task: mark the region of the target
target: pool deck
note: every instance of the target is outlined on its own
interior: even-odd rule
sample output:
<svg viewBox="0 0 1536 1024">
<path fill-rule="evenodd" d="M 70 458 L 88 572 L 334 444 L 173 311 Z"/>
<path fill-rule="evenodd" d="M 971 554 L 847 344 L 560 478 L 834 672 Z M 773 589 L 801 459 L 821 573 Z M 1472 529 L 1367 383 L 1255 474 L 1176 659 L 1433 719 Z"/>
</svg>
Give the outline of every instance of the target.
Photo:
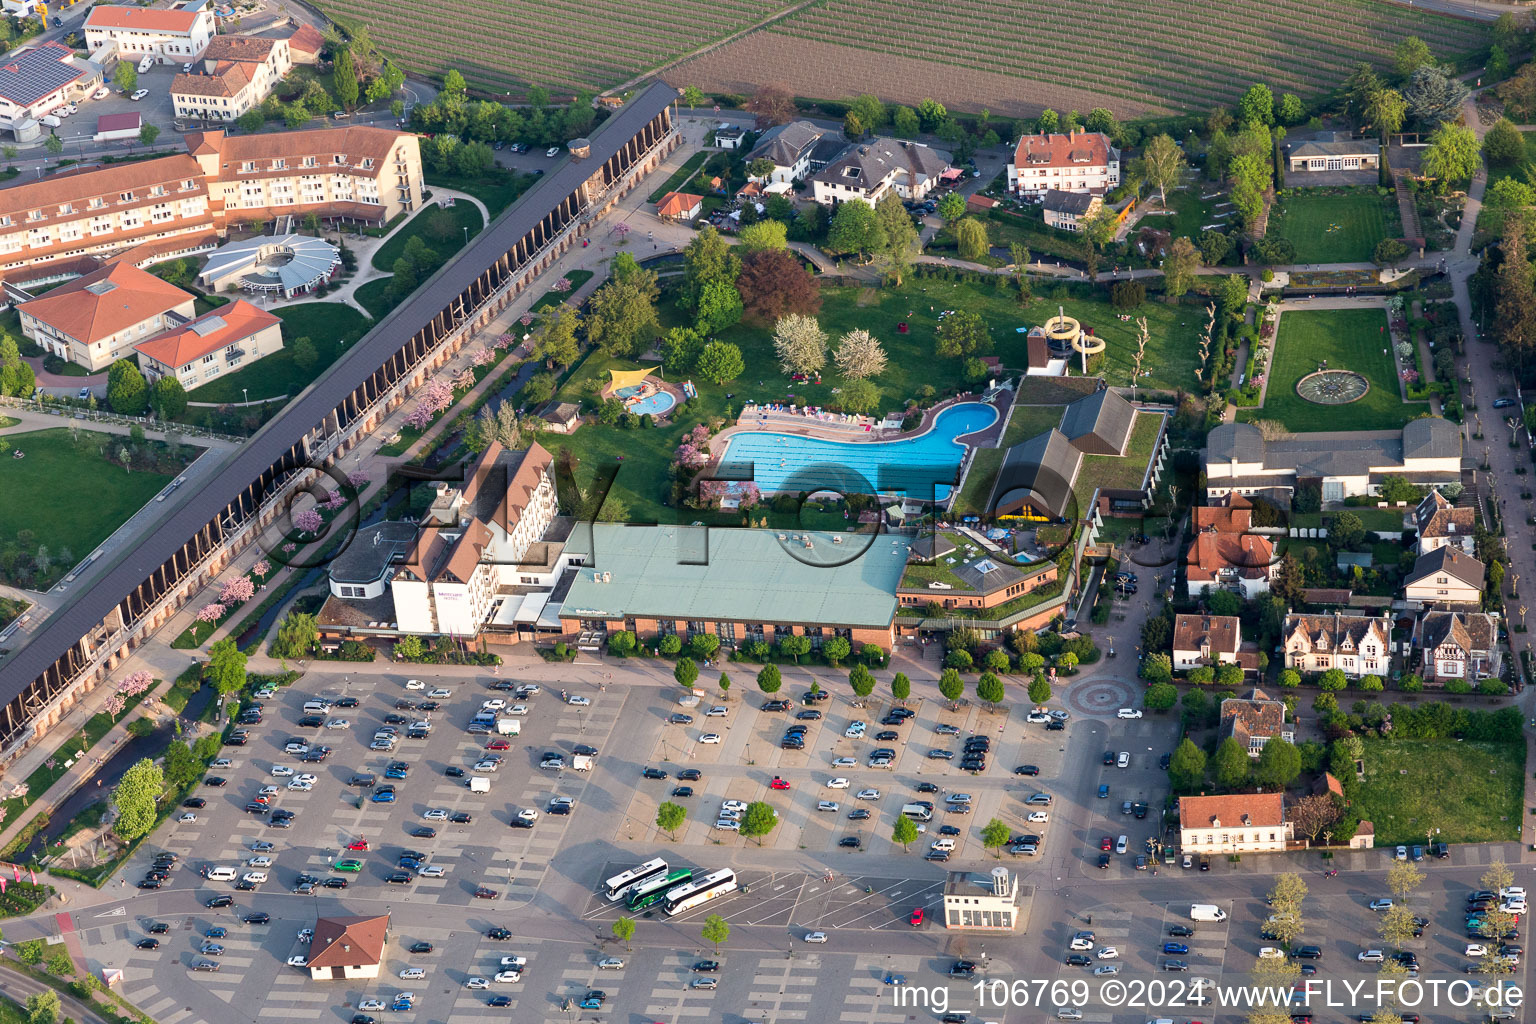
<svg viewBox="0 0 1536 1024">
<path fill-rule="evenodd" d="M 1015 395 L 1011 389 L 1001 389 L 985 403 L 976 393 L 963 393 L 925 410 L 920 425 L 909 431 L 884 429 L 874 424 L 868 432 L 862 428 L 865 423 L 878 424 L 869 417 L 859 417 L 857 424 L 826 421 L 796 413 L 774 412 L 759 416 L 756 406 L 744 408 L 735 425 L 725 428 L 711 439 L 711 457 L 697 477 L 708 479 L 718 467 L 720 459 L 729 446 L 729 438 L 738 433 L 780 433 L 846 443 L 878 443 L 898 441 L 927 433 L 941 413 L 955 405 L 978 403 L 991 405 L 998 415 L 986 428 L 958 436 L 953 439 L 970 447 L 993 447 L 1001 440 Z"/>
</svg>

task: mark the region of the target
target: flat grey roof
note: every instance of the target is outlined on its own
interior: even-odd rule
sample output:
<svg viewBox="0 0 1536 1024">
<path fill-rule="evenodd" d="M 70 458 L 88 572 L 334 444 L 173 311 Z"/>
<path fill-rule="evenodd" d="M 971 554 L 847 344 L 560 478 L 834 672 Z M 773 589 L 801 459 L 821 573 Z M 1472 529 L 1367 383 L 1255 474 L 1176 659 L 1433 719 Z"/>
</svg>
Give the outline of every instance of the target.
<svg viewBox="0 0 1536 1024">
<path fill-rule="evenodd" d="M 885 627 L 891 622 L 898 604 L 894 595 L 909 557 L 909 537 L 885 533 L 874 537 L 807 532 L 672 526 L 630 526 L 600 523 L 578 529 L 566 546 L 566 554 L 589 553 L 562 604 L 560 617 L 616 620 L 626 617 L 758 623 L 799 623 L 850 626 Z"/>
<path fill-rule="evenodd" d="M 185 488 L 183 503 L 167 512 L 155 533 L 75 584 L 75 598 L 46 619 L 42 627 L 0 666 L 0 705 L 11 702 L 112 611 L 124 597 L 154 572 L 300 440 L 417 333 L 554 208 L 603 166 L 638 130 L 664 110 L 677 97 L 674 89 L 658 81 L 625 105 L 593 133 L 591 156 L 582 161 L 565 156 L 534 186 L 427 282 L 351 347 L 328 370 L 249 440 L 214 477 L 196 488 Z"/>
</svg>

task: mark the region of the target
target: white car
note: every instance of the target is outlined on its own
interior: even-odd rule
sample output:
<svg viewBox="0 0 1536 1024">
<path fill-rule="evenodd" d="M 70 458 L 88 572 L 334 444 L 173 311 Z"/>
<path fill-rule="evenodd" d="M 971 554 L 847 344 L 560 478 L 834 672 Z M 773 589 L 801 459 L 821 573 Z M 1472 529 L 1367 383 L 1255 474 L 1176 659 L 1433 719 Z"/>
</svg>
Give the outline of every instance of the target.
<svg viewBox="0 0 1536 1024">
<path fill-rule="evenodd" d="M 478 762 L 473 766 L 473 770 L 479 772 L 495 772 L 499 770 L 501 762 L 493 760 L 487 760 Z"/>
<path fill-rule="evenodd" d="M 424 970 L 418 967 L 409 967 L 403 969 L 398 973 L 398 977 L 403 980 L 418 980 L 424 978 L 425 974 Z"/>
<path fill-rule="evenodd" d="M 856 799 L 867 800 L 876 800 L 880 799 L 880 790 L 872 788 L 867 788 L 860 791 L 856 794 Z"/>
<path fill-rule="evenodd" d="M 1025 820 L 1029 823 L 1047 823 L 1049 820 L 1049 813 L 1044 811 L 1034 811 L 1029 814 Z"/>
<path fill-rule="evenodd" d="M 501 968 L 514 968 L 521 970 L 527 966 L 527 958 L 523 956 L 503 956 L 500 961 Z"/>
<path fill-rule="evenodd" d="M 1394 855 L 1394 859 L 1401 861 L 1406 861 L 1408 858 L 1408 850 L 1406 846 L 1399 845 L 1395 848 Z"/>
<path fill-rule="evenodd" d="M 493 698 L 483 702 L 482 708 L 486 710 L 503 710 L 506 706 L 506 700 L 499 698 Z"/>
<path fill-rule="evenodd" d="M 862 736 L 866 730 L 866 723 L 862 722 L 853 722 L 845 731 L 844 736 L 851 738 Z"/>
<path fill-rule="evenodd" d="M 343 719 L 330 719 L 325 724 L 325 728 L 336 730 L 344 730 L 352 728 L 349 720 Z"/>
<path fill-rule="evenodd" d="M 361 1011 L 376 1011 L 385 1009 L 385 1005 L 383 1001 L 375 998 L 368 998 L 360 1001 L 357 1008 Z"/>
<path fill-rule="evenodd" d="M 1087 951 L 1093 949 L 1093 941 L 1083 936 L 1075 936 L 1071 941 L 1068 948 L 1073 951 Z"/>
<path fill-rule="evenodd" d="M 197 817 L 195 813 L 187 812 L 179 816 L 177 820 L 182 823 L 192 823 L 197 821 Z"/>
<path fill-rule="evenodd" d="M 540 813 L 534 809 L 524 809 L 517 814 L 517 819 L 530 825 L 537 821 Z"/>
<path fill-rule="evenodd" d="M 318 782 L 318 777 L 312 773 L 303 773 L 296 776 L 293 781 L 312 784 Z"/>
<path fill-rule="evenodd" d="M 498 972 L 494 977 L 495 981 L 501 983 L 515 983 L 520 982 L 521 978 L 520 971 L 506 971 Z"/>
<path fill-rule="evenodd" d="M 1117 711 L 1117 718 L 1124 720 L 1134 720 L 1143 718 L 1143 712 L 1141 709 L 1127 708 L 1122 708 Z"/>
<path fill-rule="evenodd" d="M 515 704 L 506 709 L 506 713 L 513 716 L 523 716 L 527 715 L 529 710 L 527 705 L 523 704 Z"/>
<path fill-rule="evenodd" d="M 551 146 L 546 152 L 546 157 L 551 158 L 558 156 L 560 153 L 560 147 L 556 146 Z"/>
<path fill-rule="evenodd" d="M 715 823 L 715 829 L 723 831 L 736 832 L 740 832 L 740 822 L 735 820 L 722 818 Z"/>
<path fill-rule="evenodd" d="M 1467 944 L 1465 948 L 1465 955 L 1468 957 L 1483 957 L 1489 955 L 1489 950 L 1487 946 L 1479 944 Z"/>
<path fill-rule="evenodd" d="M 1117 948 L 1112 946 L 1106 946 L 1099 949 L 1096 955 L 1097 959 L 1104 960 L 1117 959 L 1119 956 Z"/>
<path fill-rule="evenodd" d="M 304 928 L 299 931 L 297 935 L 297 940 L 300 942 L 310 942 L 313 938 L 313 928 Z"/>
<path fill-rule="evenodd" d="M 1130 756 L 1127 752 L 1123 751 L 1118 753 L 1116 760 L 1116 766 L 1123 769 L 1129 767 Z"/>
<path fill-rule="evenodd" d="M 429 810 L 422 815 L 425 820 L 438 820 L 440 821 L 448 819 L 448 813 L 447 809 L 435 808 Z"/>
<path fill-rule="evenodd" d="M 581 707 L 587 707 L 591 705 L 591 700 L 587 697 L 579 695 L 572 695 L 568 697 L 567 703 L 572 706 Z"/>
<path fill-rule="evenodd" d="M 1026 717 L 1027 722 L 1040 724 L 1047 723 L 1052 719 L 1049 713 L 1044 710 L 1033 710 Z"/>
<path fill-rule="evenodd" d="M 742 812 L 746 810 L 747 804 L 743 801 L 732 799 L 728 799 L 722 802 L 722 806 L 723 810 Z"/>
<path fill-rule="evenodd" d="M 288 784 L 286 788 L 290 791 L 305 792 L 309 792 L 313 790 L 313 783 L 295 780 Z"/>
<path fill-rule="evenodd" d="M 427 865 L 421 869 L 419 873 L 421 877 L 443 877 L 446 873 L 446 869 L 441 865 Z"/>
<path fill-rule="evenodd" d="M 1506 899 L 1512 897 L 1526 898 L 1527 893 L 1524 887 L 1516 886 L 1503 887 L 1499 891 L 1499 897 Z"/>
<path fill-rule="evenodd" d="M 311 749 L 308 743 L 300 741 L 291 741 L 285 745 L 284 752 L 291 754 L 305 754 Z"/>
<path fill-rule="evenodd" d="M 278 787 L 273 785 L 262 786 L 257 795 L 264 796 L 269 796 L 277 794 L 279 791 Z"/>
<path fill-rule="evenodd" d="M 270 774 L 275 777 L 292 777 L 295 773 L 291 767 L 280 765 L 275 765 L 270 769 Z"/>
<path fill-rule="evenodd" d="M 1258 953 L 1259 959 L 1285 959 L 1285 953 L 1281 950 L 1275 947 L 1270 947 L 1266 946 L 1261 948 Z"/>
<path fill-rule="evenodd" d="M 488 979 L 477 977 L 472 977 L 466 980 L 466 987 L 473 990 L 480 990 L 489 989 L 490 983 Z"/>
<path fill-rule="evenodd" d="M 848 778 L 837 777 L 829 780 L 826 785 L 827 788 L 836 789 L 848 789 L 850 784 Z"/>
<path fill-rule="evenodd" d="M 110 89 L 106 86 L 101 86 L 94 91 L 91 95 L 92 100 L 97 100 L 105 98 L 110 94 Z"/>
<path fill-rule="evenodd" d="M 287 965 L 297 968 L 308 968 L 308 958 L 302 955 L 295 955 L 288 958 Z"/>
<path fill-rule="evenodd" d="M 1106 964 L 1100 965 L 1094 968 L 1092 973 L 1096 976 L 1116 975 L 1123 969 L 1121 964 L 1116 963 L 1114 964 Z"/>
<path fill-rule="evenodd" d="M 1527 904 L 1525 900 L 1522 899 L 1518 900 L 1510 900 L 1503 903 L 1500 908 L 1504 913 L 1515 914 L 1523 914 L 1527 913 Z"/>
<path fill-rule="evenodd" d="M 1361 951 L 1357 955 L 1357 961 L 1371 963 L 1380 963 L 1384 961 L 1384 953 L 1378 949 L 1369 949 Z"/>
<path fill-rule="evenodd" d="M 719 734 L 713 733 L 707 733 L 700 737 L 700 743 L 707 745 L 717 745 L 722 742 L 722 738 Z"/>
<path fill-rule="evenodd" d="M 229 769 L 233 767 L 234 763 L 231 759 L 225 758 L 218 758 L 211 763 L 210 767 L 213 769 Z"/>
<path fill-rule="evenodd" d="M 840 768 L 851 767 L 856 767 L 858 763 L 856 759 L 849 757 L 841 757 L 836 759 L 832 762 L 832 766 Z"/>
<path fill-rule="evenodd" d="M 713 706 L 705 714 L 706 717 L 726 717 L 729 709 L 724 706 Z"/>
<path fill-rule="evenodd" d="M 141 100 L 149 94 L 149 90 L 141 88 L 133 92 L 130 97 L 131 100 L 136 101 Z"/>
<path fill-rule="evenodd" d="M 427 697 L 438 700 L 451 698 L 453 692 L 448 689 L 439 687 L 428 691 Z"/>
<path fill-rule="evenodd" d="M 719 813 L 718 817 L 725 820 L 737 821 L 741 821 L 742 812 L 731 808 L 723 808 Z"/>
<path fill-rule="evenodd" d="M 808 933 L 804 936 L 803 941 L 807 943 L 826 943 L 828 938 L 826 932 L 816 931 Z"/>
<path fill-rule="evenodd" d="M 426 684 L 422 681 L 417 679 L 409 679 L 405 684 L 405 688 L 409 690 L 423 690 L 426 688 Z"/>
<path fill-rule="evenodd" d="M 272 857 L 261 855 L 248 859 L 247 866 L 255 868 L 271 867 L 273 861 Z"/>
</svg>

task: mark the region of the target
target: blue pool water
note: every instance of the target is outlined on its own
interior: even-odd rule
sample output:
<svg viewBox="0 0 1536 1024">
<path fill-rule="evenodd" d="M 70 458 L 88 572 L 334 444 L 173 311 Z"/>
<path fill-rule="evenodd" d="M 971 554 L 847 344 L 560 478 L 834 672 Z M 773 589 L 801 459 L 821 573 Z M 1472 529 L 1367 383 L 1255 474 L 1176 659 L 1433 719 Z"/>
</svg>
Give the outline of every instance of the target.
<svg viewBox="0 0 1536 1024">
<path fill-rule="evenodd" d="M 863 443 L 822 440 L 772 432 L 743 432 L 731 436 L 716 475 L 723 479 L 744 478 L 754 480 L 762 492 L 831 489 L 842 493 L 903 492 L 916 500 L 941 500 L 947 497 L 966 449 L 954 439 L 984 429 L 996 420 L 996 409 L 984 403 L 972 402 L 952 406 L 941 413 L 926 433 L 898 441 Z"/>
<path fill-rule="evenodd" d="M 666 390 L 658 390 L 649 396 L 636 402 L 626 401 L 641 391 L 640 385 L 618 389 L 617 394 L 621 400 L 625 400 L 628 410 L 638 415 L 650 414 L 657 415 L 670 410 L 676 403 L 676 399 Z"/>
</svg>

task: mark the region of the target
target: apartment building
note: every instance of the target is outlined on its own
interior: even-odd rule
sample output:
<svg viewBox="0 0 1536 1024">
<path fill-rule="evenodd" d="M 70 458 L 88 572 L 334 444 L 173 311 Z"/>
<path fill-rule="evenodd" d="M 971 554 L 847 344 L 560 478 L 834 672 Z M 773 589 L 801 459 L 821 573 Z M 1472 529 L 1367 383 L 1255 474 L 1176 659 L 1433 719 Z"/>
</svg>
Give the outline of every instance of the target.
<svg viewBox="0 0 1536 1024">
<path fill-rule="evenodd" d="M 241 299 L 189 320 L 133 346 L 146 377 L 150 382 L 162 376 L 175 376 L 186 390 L 191 390 L 227 372 L 232 372 L 282 348 L 281 319 Z"/>
<path fill-rule="evenodd" d="M 1067 134 L 1056 133 L 1024 136 L 1017 142 L 1014 160 L 1007 166 L 1007 187 L 1018 195 L 1042 196 L 1049 190 L 1104 193 L 1120 184 L 1120 154 L 1105 134 L 1075 129 Z"/>
<path fill-rule="evenodd" d="M 11 283 L 48 281 L 95 270 L 104 259 L 119 258 L 140 266 L 184 254 L 212 250 L 231 225 L 247 225 L 288 213 L 379 225 L 420 205 L 422 178 L 416 136 L 379 128 L 359 126 L 228 138 L 222 131 L 190 133 L 185 137 L 188 153 L 49 176 L 41 180 L 0 190 L 0 277 Z"/>
<path fill-rule="evenodd" d="M 1259 793 L 1216 796 L 1184 796 L 1179 799 L 1181 851 L 1185 853 L 1237 854 L 1255 852 L 1282 852 L 1293 837 L 1293 824 L 1285 820 L 1283 793 Z"/>
<path fill-rule="evenodd" d="M 1391 622 L 1390 618 L 1337 612 L 1330 615 L 1287 614 L 1282 631 L 1285 667 L 1305 674 L 1322 672 L 1337 668 L 1350 678 L 1358 679 L 1368 675 L 1385 676 L 1391 669 L 1390 652 Z"/>
<path fill-rule="evenodd" d="M 218 36 L 209 43 L 193 73 L 177 74 L 170 90 L 176 116 L 219 121 L 232 121 L 261 104 L 293 67 L 289 40 L 230 36 Z"/>
<path fill-rule="evenodd" d="M 108 369 L 118 359 L 134 357 L 134 345 L 194 316 L 194 296 L 132 265 L 117 262 L 75 279 L 17 306 L 23 335 L 47 351 L 95 372 Z"/>
<path fill-rule="evenodd" d="M 146 55 L 165 63 L 188 62 L 200 57 L 217 32 L 211 0 L 199 0 L 178 9 L 162 9 L 100 4 L 90 10 L 84 24 L 87 49 L 92 59 L 99 62 L 112 57 L 137 61 Z"/>
</svg>

